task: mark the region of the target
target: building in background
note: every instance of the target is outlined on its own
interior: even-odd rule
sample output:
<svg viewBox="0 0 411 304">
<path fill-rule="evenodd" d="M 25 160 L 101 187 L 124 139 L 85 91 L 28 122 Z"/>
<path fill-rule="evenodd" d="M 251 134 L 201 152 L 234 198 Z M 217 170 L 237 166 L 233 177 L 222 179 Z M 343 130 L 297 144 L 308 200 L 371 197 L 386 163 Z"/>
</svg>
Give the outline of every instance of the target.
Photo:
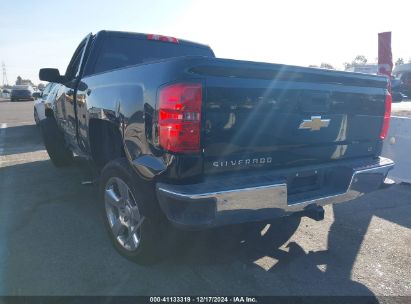
<svg viewBox="0 0 411 304">
<path fill-rule="evenodd" d="M 350 72 L 356 72 L 370 74 L 378 74 L 378 65 L 377 63 L 374 63 L 370 64 L 365 64 L 348 67 L 345 71 Z"/>
</svg>

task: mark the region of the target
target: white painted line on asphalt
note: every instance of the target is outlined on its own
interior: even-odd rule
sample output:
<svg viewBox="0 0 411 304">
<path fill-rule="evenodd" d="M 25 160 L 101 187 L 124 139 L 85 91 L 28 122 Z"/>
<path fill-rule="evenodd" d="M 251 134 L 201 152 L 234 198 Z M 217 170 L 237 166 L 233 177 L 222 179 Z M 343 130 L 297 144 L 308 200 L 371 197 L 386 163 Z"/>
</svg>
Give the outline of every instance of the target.
<svg viewBox="0 0 411 304">
<path fill-rule="evenodd" d="M 19 125 L 27 125 L 28 124 L 33 125 L 36 123 L 33 121 L 25 121 L 21 122 L 18 122 Z"/>
<path fill-rule="evenodd" d="M 48 154 L 47 154 L 46 150 L 39 150 L 39 151 L 23 153 L 19 154 L 8 155 L 4 156 L 0 156 L 0 168 L 3 168 L 11 166 L 39 161 L 48 160 L 49 158 Z"/>
<path fill-rule="evenodd" d="M 6 122 L 7 128 L 8 128 L 20 126 L 34 125 L 35 124 L 34 121 L 25 121 L 21 122 L 17 121 L 12 121 L 7 123 Z"/>
<path fill-rule="evenodd" d="M 0 156 L 2 156 L 4 151 L 4 148 L 1 147 L 2 146 L 1 143 L 2 143 L 4 139 L 3 139 L 5 132 L 6 127 L 7 129 L 7 123 L 1 123 L 0 127 Z"/>
<path fill-rule="evenodd" d="M 411 119 L 411 117 L 399 116 L 391 115 L 391 118 L 396 118 L 407 119 Z"/>
</svg>

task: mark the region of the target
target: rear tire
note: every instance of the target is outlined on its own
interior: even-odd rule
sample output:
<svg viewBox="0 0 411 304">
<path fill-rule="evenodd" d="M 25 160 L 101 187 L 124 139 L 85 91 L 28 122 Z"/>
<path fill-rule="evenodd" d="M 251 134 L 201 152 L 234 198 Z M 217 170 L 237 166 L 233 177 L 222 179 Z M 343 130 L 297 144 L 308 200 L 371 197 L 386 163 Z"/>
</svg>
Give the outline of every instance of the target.
<svg viewBox="0 0 411 304">
<path fill-rule="evenodd" d="M 62 167 L 70 165 L 73 161 L 73 155 L 70 149 L 66 145 L 63 133 L 59 130 L 56 122 L 54 117 L 48 117 L 40 121 L 40 126 L 43 139 L 45 146 L 51 160 L 56 167 Z"/>
<path fill-rule="evenodd" d="M 125 257 L 137 263 L 142 265 L 155 263 L 161 256 L 161 253 L 167 252 L 166 243 L 163 239 L 167 234 L 163 232 L 164 225 L 152 185 L 141 180 L 134 172 L 125 158 L 119 158 L 108 163 L 102 170 L 100 182 L 100 196 L 105 225 L 107 229 L 109 236 L 116 250 Z"/>
</svg>

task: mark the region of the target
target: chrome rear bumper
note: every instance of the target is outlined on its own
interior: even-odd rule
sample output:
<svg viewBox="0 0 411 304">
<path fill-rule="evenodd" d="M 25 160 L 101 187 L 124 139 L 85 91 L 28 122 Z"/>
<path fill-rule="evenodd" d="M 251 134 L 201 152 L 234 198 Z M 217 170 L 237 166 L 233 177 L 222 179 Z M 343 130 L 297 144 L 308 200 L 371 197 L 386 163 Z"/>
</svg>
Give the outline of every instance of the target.
<svg viewBox="0 0 411 304">
<path fill-rule="evenodd" d="M 330 166 L 319 167 L 315 172 L 322 169 L 327 175 L 327 180 L 323 189 L 308 193 L 300 193 L 296 195 L 288 195 L 287 174 L 280 171 L 265 174 L 261 173 L 257 176 L 236 177 L 229 181 L 218 178 L 204 181 L 203 183 L 187 185 L 175 185 L 160 183 L 156 185 L 157 196 L 161 207 L 169 220 L 174 224 L 188 228 L 200 228 L 204 226 L 214 226 L 252 221 L 267 220 L 297 212 L 303 211 L 315 206 L 320 206 L 352 200 L 364 194 L 378 189 L 382 184 L 388 172 L 394 165 L 393 161 L 385 158 L 380 158 L 376 160 L 356 163 L 347 162 L 334 167 Z M 293 174 L 303 172 L 307 168 L 295 168 Z"/>
</svg>

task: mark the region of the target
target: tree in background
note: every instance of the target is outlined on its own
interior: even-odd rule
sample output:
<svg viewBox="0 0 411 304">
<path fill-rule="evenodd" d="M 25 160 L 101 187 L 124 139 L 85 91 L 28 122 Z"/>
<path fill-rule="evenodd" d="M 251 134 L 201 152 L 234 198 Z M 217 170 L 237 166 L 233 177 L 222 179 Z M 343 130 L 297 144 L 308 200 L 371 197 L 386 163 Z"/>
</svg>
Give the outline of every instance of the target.
<svg viewBox="0 0 411 304">
<path fill-rule="evenodd" d="M 27 85 L 34 86 L 33 82 L 31 80 L 27 79 L 22 79 L 22 77 L 20 76 L 18 76 L 16 81 L 15 84 L 18 85 Z"/>
<path fill-rule="evenodd" d="M 365 56 L 363 55 L 357 55 L 354 60 L 353 63 L 356 65 L 362 65 L 367 63 L 367 60 Z"/>
<path fill-rule="evenodd" d="M 18 85 L 22 85 L 22 80 L 21 76 L 18 76 L 16 81 L 15 84 Z"/>
<path fill-rule="evenodd" d="M 344 64 L 345 68 L 346 69 L 360 65 L 362 65 L 366 64 L 368 60 L 367 59 L 364 55 L 357 55 L 354 60 L 350 63 L 345 62 Z"/>
<path fill-rule="evenodd" d="M 404 59 L 402 58 L 398 58 L 396 62 L 395 61 L 395 66 L 401 65 L 404 64 Z"/>
<path fill-rule="evenodd" d="M 45 87 L 46 86 L 42 83 L 39 83 L 37 87 L 40 91 L 43 91 Z"/>
<path fill-rule="evenodd" d="M 321 63 L 320 68 L 327 69 L 335 70 L 335 69 L 331 64 L 327 63 Z"/>
</svg>

